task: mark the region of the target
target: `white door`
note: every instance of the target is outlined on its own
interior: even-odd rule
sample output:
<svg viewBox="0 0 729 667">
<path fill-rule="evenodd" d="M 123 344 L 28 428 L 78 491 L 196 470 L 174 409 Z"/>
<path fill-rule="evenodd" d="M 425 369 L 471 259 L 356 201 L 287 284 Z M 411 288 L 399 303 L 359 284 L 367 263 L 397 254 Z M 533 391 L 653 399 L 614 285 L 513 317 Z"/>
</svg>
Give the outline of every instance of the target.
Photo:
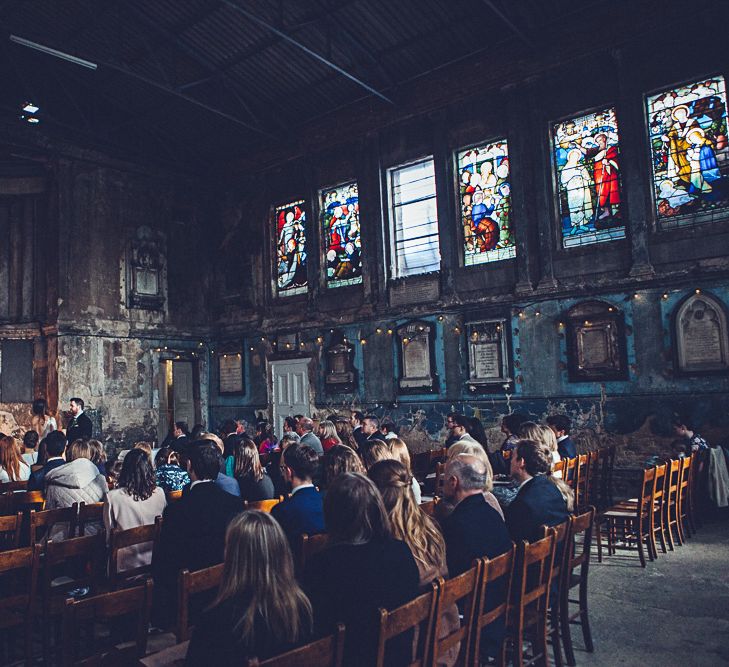
<svg viewBox="0 0 729 667">
<path fill-rule="evenodd" d="M 308 371 L 309 358 L 292 360 L 275 361 L 269 362 L 271 383 L 271 402 L 273 410 L 273 416 L 276 433 L 280 438 L 283 431 L 283 422 L 285 417 L 297 414 L 310 415 Z"/>
<path fill-rule="evenodd" d="M 193 373 L 192 362 L 186 361 L 173 361 L 172 381 L 174 404 L 174 422 L 183 421 L 187 422 L 189 428 L 193 427 L 195 420 L 194 400 L 193 387 Z"/>
</svg>

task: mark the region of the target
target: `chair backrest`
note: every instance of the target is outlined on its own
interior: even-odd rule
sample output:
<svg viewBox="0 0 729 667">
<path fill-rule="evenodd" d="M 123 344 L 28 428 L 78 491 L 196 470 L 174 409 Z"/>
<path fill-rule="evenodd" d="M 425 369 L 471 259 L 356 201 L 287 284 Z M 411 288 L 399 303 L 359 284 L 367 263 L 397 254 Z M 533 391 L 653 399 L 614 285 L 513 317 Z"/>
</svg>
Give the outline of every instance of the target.
<svg viewBox="0 0 729 667">
<path fill-rule="evenodd" d="M 591 505 L 596 505 L 599 500 L 601 472 L 603 455 L 603 449 L 599 449 L 589 451 L 587 492 L 582 504 L 586 506 Z"/>
<path fill-rule="evenodd" d="M 464 662 L 470 651 L 471 634 L 476 603 L 477 593 L 481 575 L 482 561 L 478 560 L 471 569 L 446 581 L 441 578 L 436 579 L 439 591 L 437 597 L 431 654 L 431 661 L 436 665 L 438 658 L 460 643 L 458 662 Z M 462 616 L 462 622 L 458 629 L 442 637 L 442 625 L 444 621 L 444 614 L 453 604 L 457 604 Z"/>
<path fill-rule="evenodd" d="M 257 501 L 245 501 L 245 510 L 259 510 L 265 512 L 271 512 L 272 508 L 280 502 L 282 502 L 278 498 L 274 499 L 265 500 Z"/>
<path fill-rule="evenodd" d="M 564 564 L 568 549 L 565 548 L 569 537 L 570 525 L 570 517 L 562 523 L 552 527 L 542 526 L 542 537 L 547 537 L 552 530 L 554 532 L 556 545 L 555 550 L 555 556 L 552 571 L 552 577 L 555 581 L 559 581 Z"/>
<path fill-rule="evenodd" d="M 43 510 L 45 505 L 45 499 L 43 493 L 38 490 L 33 491 L 28 491 L 12 493 L 12 498 L 14 506 L 13 512 L 28 512 L 32 510 Z"/>
<path fill-rule="evenodd" d="M 56 542 L 49 540 L 45 547 L 45 558 L 42 581 L 42 592 L 46 603 L 52 597 L 56 598 L 65 594 L 70 590 L 84 586 L 95 589 L 101 577 L 100 569 L 106 564 L 105 553 L 105 537 L 103 533 L 94 535 L 78 537 Z M 58 569 L 63 569 L 64 581 L 51 586 L 53 579 L 59 576 Z"/>
<path fill-rule="evenodd" d="M 693 461 L 693 457 L 684 457 L 681 461 L 681 465 L 679 479 L 679 496 L 680 512 L 682 517 L 687 516 L 689 509 L 689 505 L 691 501 L 690 494 L 691 490 L 690 486 L 691 478 L 691 469 Z"/>
<path fill-rule="evenodd" d="M 524 621 L 524 611 L 527 606 L 534 604 L 538 612 L 545 613 L 549 605 L 549 596 L 553 565 L 556 549 L 556 532 L 550 528 L 547 536 L 532 543 L 522 541 L 518 548 L 517 566 L 515 572 L 516 593 L 516 612 L 522 625 Z"/>
<path fill-rule="evenodd" d="M 0 597 L 0 616 L 2 628 L 25 625 L 30 622 L 36 599 L 37 583 L 39 568 L 39 551 L 32 546 L 0 552 L 0 589 L 3 593 Z"/>
<path fill-rule="evenodd" d="M 445 480 L 445 463 L 440 462 L 436 463 L 435 470 L 435 476 L 434 495 L 438 497 L 443 497 L 443 488 Z"/>
<path fill-rule="evenodd" d="M 4 551 L 19 548 L 23 515 L 19 512 L 11 515 L 0 516 L 0 551 Z"/>
<path fill-rule="evenodd" d="M 552 475 L 558 477 L 565 478 L 565 470 L 567 463 L 567 459 L 562 459 L 554 464 L 553 462 L 552 469 Z"/>
<path fill-rule="evenodd" d="M 569 533 L 562 574 L 560 592 L 564 595 L 568 592 L 571 575 L 575 568 L 582 567 L 582 576 L 586 576 L 589 565 L 595 514 L 597 510 L 591 506 L 583 513 L 570 517 Z M 583 538 L 579 541 L 575 539 L 581 534 Z"/>
<path fill-rule="evenodd" d="M 64 611 L 64 663 L 66 667 L 83 664 L 107 664 L 101 659 L 105 650 L 100 651 L 90 658 L 80 659 L 78 646 L 82 627 L 95 622 L 111 622 L 124 616 L 133 616 L 135 620 L 135 643 L 130 653 L 138 660 L 146 654 L 148 631 L 152 600 L 153 586 L 151 579 L 147 579 L 144 585 L 89 597 L 81 600 L 70 598 L 66 600 Z M 136 661 L 129 661 L 122 664 L 136 664 Z"/>
<path fill-rule="evenodd" d="M 681 480 L 681 475 L 682 461 L 679 459 L 672 459 L 667 464 L 667 472 L 666 489 L 668 497 L 666 499 L 668 503 L 674 504 L 678 502 L 678 497 Z"/>
<path fill-rule="evenodd" d="M 178 575 L 178 598 L 176 632 L 177 642 L 180 643 L 190 638 L 192 627 L 190 623 L 190 610 L 191 596 L 217 589 L 222 578 L 223 563 L 196 571 L 182 570 Z"/>
<path fill-rule="evenodd" d="M 67 533 L 68 537 L 74 537 L 72 531 L 76 521 L 76 511 L 75 507 L 68 507 L 42 511 L 31 510 L 29 520 L 29 544 L 45 544 L 51 534 L 52 528 L 58 524 L 67 524 Z"/>
<path fill-rule="evenodd" d="M 481 630 L 498 619 L 506 617 L 511 591 L 516 553 L 516 546 L 512 545 L 511 549 L 505 553 L 493 559 L 484 558 L 475 611 L 473 628 L 471 658 L 467 664 L 479 665 Z"/>
<path fill-rule="evenodd" d="M 249 659 L 247 667 L 310 667 L 314 665 L 318 667 L 341 667 L 343 663 L 345 628 L 339 623 L 334 634 L 283 654 L 260 662 L 257 658 Z"/>
<path fill-rule="evenodd" d="M 437 583 L 432 583 L 428 591 L 409 602 L 391 611 L 381 608 L 379 610 L 380 618 L 377 650 L 376 667 L 383 667 L 388 663 L 386 657 L 387 642 L 393 638 L 418 627 L 417 641 L 408 667 L 425 667 L 430 664 L 431 639 L 435 622 L 437 599 L 439 593 Z"/>
<path fill-rule="evenodd" d="M 641 492 L 637 506 L 637 512 L 639 517 L 643 515 L 647 516 L 653 503 L 656 481 L 656 467 L 644 469 L 641 487 Z"/>
<path fill-rule="evenodd" d="M 581 454 L 577 456 L 576 478 L 574 486 L 575 494 L 575 508 L 580 507 L 585 504 L 585 501 L 588 493 L 589 481 L 589 454 Z"/>
<path fill-rule="evenodd" d="M 76 517 L 76 522 L 73 533 L 76 536 L 84 536 L 88 524 L 92 523 L 103 524 L 103 502 L 89 504 L 83 502 L 79 503 L 74 503 L 73 507 L 77 508 Z"/>
<path fill-rule="evenodd" d="M 668 464 L 665 463 L 655 466 L 655 480 L 653 494 L 653 502 L 650 506 L 651 511 L 654 515 L 656 508 L 656 503 L 661 511 L 667 493 L 666 486 L 668 480 L 668 476 L 667 472 L 668 468 Z"/>
<path fill-rule="evenodd" d="M 22 481 L 14 481 L 4 482 L 0 483 L 0 493 L 12 492 L 25 491 L 27 490 L 28 483 L 27 479 Z"/>
<path fill-rule="evenodd" d="M 324 549 L 329 544 L 329 535 L 325 533 L 312 535 L 302 534 L 297 547 L 297 566 L 302 573 L 308 561 L 315 555 Z"/>
<path fill-rule="evenodd" d="M 565 464 L 563 476 L 563 479 L 574 491 L 577 483 L 577 472 L 578 457 L 571 458 L 565 459 Z"/>
<path fill-rule="evenodd" d="M 177 501 L 182 498 L 182 489 L 178 490 L 174 490 L 166 492 L 166 498 L 168 503 L 172 503 Z"/>
<path fill-rule="evenodd" d="M 419 505 L 420 509 L 430 517 L 434 517 L 437 505 L 440 501 L 440 497 L 434 497 L 433 500 L 422 503 Z"/>
<path fill-rule="evenodd" d="M 151 563 L 119 571 L 119 556 L 122 549 L 151 543 L 153 553 L 158 542 L 161 528 L 162 516 L 157 516 L 154 523 L 125 530 L 112 529 L 110 533 L 109 546 L 109 575 L 111 588 L 115 589 L 122 583 L 151 572 Z"/>
</svg>

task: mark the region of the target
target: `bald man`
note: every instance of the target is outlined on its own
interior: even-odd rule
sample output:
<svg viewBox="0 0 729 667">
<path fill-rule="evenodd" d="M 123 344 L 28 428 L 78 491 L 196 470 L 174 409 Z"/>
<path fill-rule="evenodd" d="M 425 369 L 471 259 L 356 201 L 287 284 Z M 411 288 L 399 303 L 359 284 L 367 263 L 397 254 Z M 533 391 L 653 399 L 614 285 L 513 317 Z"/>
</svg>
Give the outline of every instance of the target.
<svg viewBox="0 0 729 667">
<path fill-rule="evenodd" d="M 300 444 L 311 447 L 320 457 L 324 454 L 323 447 L 319 438 L 313 433 L 314 423 L 312 419 L 308 417 L 302 417 L 297 421 L 296 432 L 300 438 Z"/>
</svg>

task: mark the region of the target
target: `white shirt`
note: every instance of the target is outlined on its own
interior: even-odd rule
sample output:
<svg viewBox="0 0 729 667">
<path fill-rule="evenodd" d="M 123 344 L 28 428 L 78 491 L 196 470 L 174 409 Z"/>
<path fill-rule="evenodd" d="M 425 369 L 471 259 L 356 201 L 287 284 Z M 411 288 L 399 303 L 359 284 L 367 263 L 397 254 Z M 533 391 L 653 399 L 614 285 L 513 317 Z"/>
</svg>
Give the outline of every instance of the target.
<svg viewBox="0 0 729 667">
<path fill-rule="evenodd" d="M 314 487 L 314 483 L 304 483 L 292 489 L 291 495 L 293 496 L 296 492 L 300 490 L 305 488 Z"/>
<path fill-rule="evenodd" d="M 16 480 L 11 480 L 9 474 L 4 468 L 0 467 L 0 482 L 21 481 L 25 481 L 29 479 L 31 471 L 29 465 L 25 461 L 21 460 L 19 466 L 19 478 Z"/>
<path fill-rule="evenodd" d="M 191 489 L 196 485 L 200 483 L 210 483 L 215 481 L 210 479 L 206 479 L 204 480 L 198 480 L 192 481 L 189 488 Z"/>
</svg>

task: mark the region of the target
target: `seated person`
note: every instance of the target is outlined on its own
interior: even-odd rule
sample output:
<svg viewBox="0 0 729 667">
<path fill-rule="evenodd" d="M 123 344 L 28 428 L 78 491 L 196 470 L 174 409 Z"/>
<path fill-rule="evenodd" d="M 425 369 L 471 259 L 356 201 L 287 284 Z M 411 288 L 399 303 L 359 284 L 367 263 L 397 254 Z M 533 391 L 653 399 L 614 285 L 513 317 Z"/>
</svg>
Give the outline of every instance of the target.
<svg viewBox="0 0 729 667">
<path fill-rule="evenodd" d="M 257 511 L 246 511 L 234 518 L 229 525 L 226 536 L 224 567 L 220 587 L 213 602 L 203 613 L 192 635 L 185 664 L 189 667 L 238 667 L 254 656 L 263 660 L 291 649 L 310 640 L 312 636 L 313 620 L 311 604 L 295 580 L 292 555 L 286 538 L 278 523 L 268 514 Z"/>
<path fill-rule="evenodd" d="M 260 501 L 274 498 L 274 484 L 261 464 L 259 452 L 255 442 L 244 433 L 234 445 L 233 455 L 234 459 L 234 476 L 239 485 L 241 498 L 245 501 Z"/>
<path fill-rule="evenodd" d="M 64 456 L 66 445 L 66 438 L 63 432 L 56 430 L 48 434 L 44 440 L 47 459 L 42 468 L 32 473 L 28 482 L 28 490 L 44 490 L 45 486 L 45 477 L 48 472 L 66 463 Z"/>
<path fill-rule="evenodd" d="M 158 452 L 155 458 L 156 476 L 156 482 L 166 493 L 181 490 L 191 482 L 188 473 L 180 465 L 179 454 L 170 447 L 163 447 Z"/>
<path fill-rule="evenodd" d="M 187 446 L 190 448 L 195 447 L 201 443 L 206 442 L 214 444 L 218 449 L 221 456 L 221 464 L 218 474 L 214 480 L 214 482 L 219 488 L 232 495 L 240 497 L 240 487 L 234 478 L 225 474 L 225 462 L 224 457 L 225 446 L 222 440 L 216 434 L 209 432 L 202 432 L 198 440 L 194 441 Z"/>
<path fill-rule="evenodd" d="M 560 414 L 556 415 L 552 415 L 546 418 L 546 422 L 549 427 L 554 433 L 557 439 L 558 447 L 558 452 L 561 458 L 574 458 L 577 454 L 576 446 L 570 438 L 571 420 L 565 415 Z"/>
<path fill-rule="evenodd" d="M 19 446 L 14 437 L 8 435 L 0 437 L 0 482 L 5 483 L 10 482 L 27 481 L 31 474 L 30 464 L 24 460 Z"/>
<path fill-rule="evenodd" d="M 672 420 L 673 431 L 675 435 L 683 440 L 686 444 L 686 452 L 689 457 L 691 453 L 711 448 L 708 442 L 695 431 L 692 423 L 687 419 L 677 417 Z"/>
<path fill-rule="evenodd" d="M 283 451 L 281 459 L 281 468 L 284 479 L 291 488 L 291 496 L 272 508 L 272 515 L 281 525 L 293 548 L 296 548 L 299 537 L 303 534 L 316 534 L 324 531 L 324 522 L 322 498 L 312 481 L 318 469 L 319 463 L 318 456 L 312 448 L 303 444 L 292 444 Z"/>
<path fill-rule="evenodd" d="M 22 457 L 29 467 L 37 463 L 38 459 L 38 451 L 39 437 L 37 431 L 29 430 L 23 435 L 23 452 Z"/>
</svg>

